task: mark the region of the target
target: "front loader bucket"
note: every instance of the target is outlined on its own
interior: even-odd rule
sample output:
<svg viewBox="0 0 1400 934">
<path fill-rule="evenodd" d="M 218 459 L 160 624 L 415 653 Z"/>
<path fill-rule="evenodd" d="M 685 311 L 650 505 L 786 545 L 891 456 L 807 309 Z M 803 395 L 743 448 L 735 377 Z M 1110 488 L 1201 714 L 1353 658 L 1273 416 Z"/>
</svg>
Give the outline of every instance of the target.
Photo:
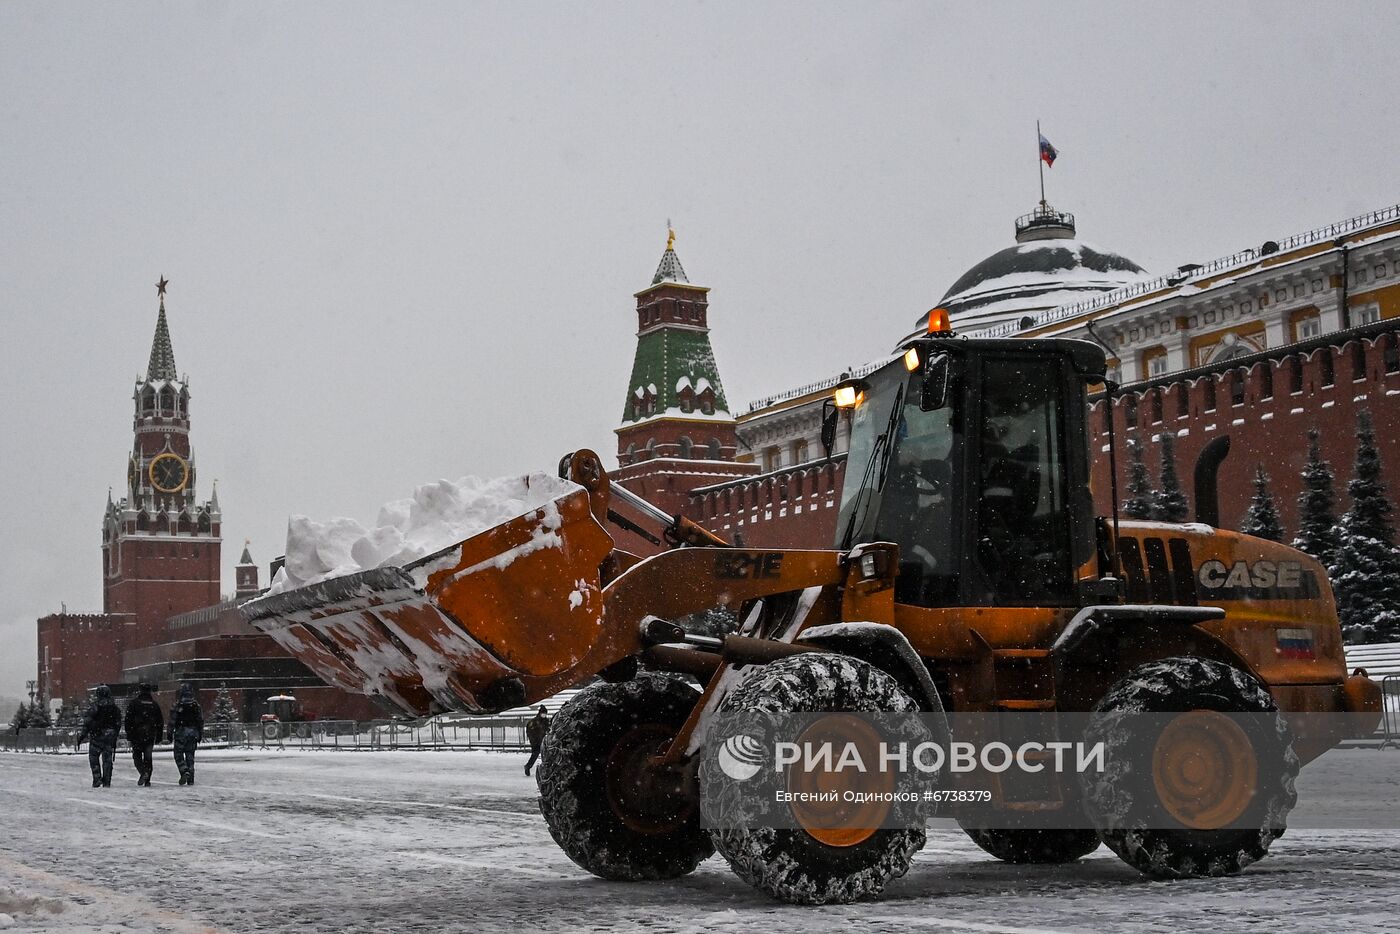
<svg viewBox="0 0 1400 934">
<path fill-rule="evenodd" d="M 406 714 L 424 716 L 447 710 L 499 710 L 520 703 L 518 678 L 551 676 L 580 663 L 602 633 L 603 603 L 598 568 L 613 547 L 612 539 L 591 513 L 588 491 L 577 489 L 535 510 L 405 566 L 374 569 L 251 601 L 239 607 L 244 619 L 268 634 L 330 684 L 346 690 L 379 696 Z"/>
</svg>

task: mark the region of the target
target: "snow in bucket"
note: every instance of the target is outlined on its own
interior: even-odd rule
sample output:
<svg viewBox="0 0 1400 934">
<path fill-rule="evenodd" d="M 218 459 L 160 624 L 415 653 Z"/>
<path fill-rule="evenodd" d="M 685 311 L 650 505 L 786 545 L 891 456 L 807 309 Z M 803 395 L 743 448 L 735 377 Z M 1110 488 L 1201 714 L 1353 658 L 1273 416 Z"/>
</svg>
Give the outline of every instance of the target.
<svg viewBox="0 0 1400 934">
<path fill-rule="evenodd" d="M 457 481 L 439 480 L 418 486 L 411 497 L 383 504 L 374 527 L 367 528 L 355 519 L 342 517 L 319 521 L 296 514 L 289 519 L 284 565 L 272 582 L 269 592 L 274 594 L 377 567 L 405 565 L 581 489 L 572 482 L 542 473 L 489 479 L 467 476 Z"/>
</svg>

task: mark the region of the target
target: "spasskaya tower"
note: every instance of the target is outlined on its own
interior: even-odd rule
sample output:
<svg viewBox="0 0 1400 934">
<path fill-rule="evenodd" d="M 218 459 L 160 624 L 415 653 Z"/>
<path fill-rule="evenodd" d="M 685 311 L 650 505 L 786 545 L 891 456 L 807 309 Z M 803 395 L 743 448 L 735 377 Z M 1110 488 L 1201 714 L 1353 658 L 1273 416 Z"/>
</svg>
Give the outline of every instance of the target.
<svg viewBox="0 0 1400 934">
<path fill-rule="evenodd" d="M 164 620 L 174 614 L 219 603 L 221 519 L 216 490 L 204 503 L 197 500 L 195 459 L 190 441 L 190 393 L 188 380 L 177 373 L 165 306 L 166 279 L 157 283 L 159 310 L 147 370 L 134 386 L 133 444 L 127 465 L 125 495 L 114 502 L 110 490 L 103 523 L 104 612 L 122 617 L 123 642 L 126 646 L 147 645 L 159 640 Z"/>
</svg>

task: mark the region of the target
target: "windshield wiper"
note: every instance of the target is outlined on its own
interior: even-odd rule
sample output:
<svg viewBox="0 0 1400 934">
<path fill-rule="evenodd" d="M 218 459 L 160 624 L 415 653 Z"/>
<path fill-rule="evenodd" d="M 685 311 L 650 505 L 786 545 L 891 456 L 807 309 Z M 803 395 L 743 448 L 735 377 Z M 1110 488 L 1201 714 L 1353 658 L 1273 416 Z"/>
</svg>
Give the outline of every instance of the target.
<svg viewBox="0 0 1400 934">
<path fill-rule="evenodd" d="M 902 401 L 905 387 L 900 386 L 895 398 L 889 421 L 885 430 L 873 442 L 860 485 L 856 492 L 856 500 L 851 506 L 850 518 L 843 533 L 840 550 L 849 550 L 858 519 L 863 519 L 869 507 L 871 488 L 871 481 L 875 479 L 876 464 L 879 463 L 878 488 L 883 489 L 892 447 L 888 440 L 894 431 L 902 414 Z"/>
</svg>

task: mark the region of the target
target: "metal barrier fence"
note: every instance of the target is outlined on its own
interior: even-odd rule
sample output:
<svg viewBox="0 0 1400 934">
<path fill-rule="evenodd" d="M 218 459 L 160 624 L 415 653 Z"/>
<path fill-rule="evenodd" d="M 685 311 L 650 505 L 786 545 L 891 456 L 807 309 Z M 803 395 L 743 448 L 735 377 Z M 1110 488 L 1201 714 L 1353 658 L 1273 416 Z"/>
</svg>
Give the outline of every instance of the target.
<svg viewBox="0 0 1400 934">
<path fill-rule="evenodd" d="M 236 748 L 323 749 L 419 749 L 442 748 L 520 750 L 530 748 L 524 727 L 530 718 L 523 716 L 439 718 L 412 722 L 386 720 L 366 721 L 326 721 L 206 724 L 203 747 L 224 746 Z M 74 752 L 78 750 L 79 729 L 31 729 L 0 732 L 0 750 L 46 753 Z M 123 736 L 118 745 L 119 751 L 128 748 Z"/>
<path fill-rule="evenodd" d="M 1382 741 L 1379 748 L 1395 747 L 1400 748 L 1400 674 L 1392 674 L 1383 677 L 1381 682 L 1383 711 L 1381 726 Z"/>
</svg>

